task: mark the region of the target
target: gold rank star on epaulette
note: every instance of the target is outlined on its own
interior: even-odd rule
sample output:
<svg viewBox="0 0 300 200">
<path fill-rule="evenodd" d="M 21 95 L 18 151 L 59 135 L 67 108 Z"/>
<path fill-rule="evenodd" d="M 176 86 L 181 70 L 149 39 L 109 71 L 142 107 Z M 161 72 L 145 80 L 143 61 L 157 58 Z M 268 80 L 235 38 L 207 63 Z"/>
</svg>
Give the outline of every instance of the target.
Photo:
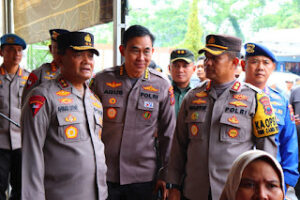
<svg viewBox="0 0 300 200">
<path fill-rule="evenodd" d="M 62 78 L 61 79 L 60 77 L 59 82 L 63 88 L 65 88 L 69 86 L 67 82 Z"/>
</svg>

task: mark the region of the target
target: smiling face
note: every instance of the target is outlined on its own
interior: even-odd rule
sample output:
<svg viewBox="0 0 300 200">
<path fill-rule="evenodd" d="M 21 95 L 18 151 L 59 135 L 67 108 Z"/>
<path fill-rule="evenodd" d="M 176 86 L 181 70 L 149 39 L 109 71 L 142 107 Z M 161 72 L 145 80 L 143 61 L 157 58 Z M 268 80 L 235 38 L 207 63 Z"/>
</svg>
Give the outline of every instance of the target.
<svg viewBox="0 0 300 200">
<path fill-rule="evenodd" d="M 276 65 L 275 64 L 271 59 L 265 56 L 251 56 L 246 59 L 245 64 L 245 72 L 246 78 L 245 82 L 249 83 L 261 89 L 263 89 L 265 86 L 270 75 L 274 70 Z"/>
<path fill-rule="evenodd" d="M 236 200 L 258 200 L 262 199 L 271 200 L 283 200 L 283 191 L 281 187 L 281 181 L 278 174 L 272 166 L 267 162 L 263 160 L 256 160 L 252 162 L 244 169 L 239 187 L 236 194 Z"/>
<path fill-rule="evenodd" d="M 14 66 L 18 66 L 21 61 L 23 53 L 22 55 L 23 47 L 19 45 L 4 45 L 1 49 L 0 54 L 3 58 L 4 65 L 7 67 Z"/>
<path fill-rule="evenodd" d="M 94 66 L 94 56 L 93 52 L 89 50 L 81 51 L 76 51 L 70 48 L 66 49 L 66 50 L 64 55 L 59 55 L 59 64 L 61 64 L 61 74 L 69 81 L 73 84 L 82 84 L 91 77 L 93 72 Z"/>
<path fill-rule="evenodd" d="M 141 77 L 151 61 L 152 55 L 154 51 L 152 44 L 152 42 L 150 36 L 146 35 L 147 36 L 135 37 L 131 39 L 127 42 L 126 46 L 122 45 L 119 47 L 121 54 L 125 59 L 125 68 L 128 75 L 132 78 L 137 78 Z"/>
</svg>

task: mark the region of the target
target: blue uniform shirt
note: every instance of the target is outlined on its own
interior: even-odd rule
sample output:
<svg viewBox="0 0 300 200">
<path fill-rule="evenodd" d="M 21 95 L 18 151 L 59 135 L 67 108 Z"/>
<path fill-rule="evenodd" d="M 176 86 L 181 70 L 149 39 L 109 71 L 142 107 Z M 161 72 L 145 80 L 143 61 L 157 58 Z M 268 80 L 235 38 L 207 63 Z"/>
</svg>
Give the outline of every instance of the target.
<svg viewBox="0 0 300 200">
<path fill-rule="evenodd" d="M 294 122 L 292 110 L 289 109 L 289 104 L 287 99 L 281 94 L 272 88 L 266 87 L 264 91 L 270 98 L 271 103 L 276 115 L 277 119 L 277 123 L 279 128 L 279 132 L 276 136 L 276 142 L 278 146 L 277 160 L 281 165 L 283 169 L 284 175 L 285 183 L 293 187 L 295 186 L 298 180 L 299 175 L 298 168 L 298 144 L 296 127 Z"/>
</svg>

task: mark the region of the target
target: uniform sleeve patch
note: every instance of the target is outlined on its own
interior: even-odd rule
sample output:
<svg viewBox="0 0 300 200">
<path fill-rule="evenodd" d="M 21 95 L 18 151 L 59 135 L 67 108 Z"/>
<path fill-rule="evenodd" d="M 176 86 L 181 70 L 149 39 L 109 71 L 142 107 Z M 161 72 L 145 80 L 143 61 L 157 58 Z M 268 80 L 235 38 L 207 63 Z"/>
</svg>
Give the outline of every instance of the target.
<svg viewBox="0 0 300 200">
<path fill-rule="evenodd" d="M 37 114 L 40 109 L 44 104 L 45 100 L 46 100 L 45 97 L 41 96 L 37 96 L 39 95 L 35 96 L 31 96 L 29 100 L 29 104 L 31 108 L 33 116 L 33 117 Z"/>
<path fill-rule="evenodd" d="M 30 88 L 31 86 L 35 84 L 38 79 L 38 78 L 34 73 L 30 73 L 29 77 L 28 77 L 26 89 Z"/>
<path fill-rule="evenodd" d="M 269 99 L 265 94 L 261 93 L 262 94 L 258 93 L 256 95 L 257 105 L 257 109 L 255 114 L 253 118 L 253 131 L 255 136 L 259 138 L 262 137 L 270 136 L 278 133 L 278 127 L 276 118 L 275 113 L 274 113 Z"/>
</svg>

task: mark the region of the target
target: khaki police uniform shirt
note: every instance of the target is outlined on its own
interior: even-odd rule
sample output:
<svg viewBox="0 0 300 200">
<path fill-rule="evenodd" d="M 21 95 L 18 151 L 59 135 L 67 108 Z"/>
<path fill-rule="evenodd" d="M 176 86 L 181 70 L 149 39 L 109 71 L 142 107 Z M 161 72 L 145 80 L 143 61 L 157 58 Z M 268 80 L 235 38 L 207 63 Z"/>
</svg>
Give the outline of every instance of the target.
<svg viewBox="0 0 300 200">
<path fill-rule="evenodd" d="M 23 145 L 22 168 L 22 200 L 31 200 L 35 199 L 42 200 L 103 200 L 107 197 L 106 174 L 107 168 L 105 163 L 104 146 L 100 138 L 102 129 L 102 119 L 103 109 L 101 104 L 86 86 L 84 96 L 69 83 L 60 76 L 56 79 L 45 82 L 28 94 L 28 97 L 22 109 L 22 123 Z"/>
<path fill-rule="evenodd" d="M 11 77 L 6 71 L 2 65 L 0 68 L 0 112 L 20 125 L 21 109 L 21 98 L 24 86 L 28 77 L 29 72 L 19 67 L 19 68 L 14 77 Z M 15 125 L 4 118 L 0 116 L 0 149 L 14 150 L 21 148 L 21 132 L 20 128 Z"/>
<path fill-rule="evenodd" d="M 168 170 L 168 182 L 174 184 L 181 185 L 184 173 L 185 174 L 183 195 L 190 200 L 207 199 L 210 189 L 211 191 L 213 200 L 219 199 L 227 177 L 229 170 L 237 156 L 246 151 L 255 148 L 265 150 L 275 156 L 277 151 L 274 135 L 268 137 L 256 138 L 253 133 L 253 128 L 252 121 L 256 111 L 257 102 L 256 98 L 257 92 L 252 87 L 238 81 L 231 84 L 218 98 L 215 89 L 210 87 L 210 81 L 190 91 L 184 99 L 179 112 L 173 143 Z M 267 109 L 271 108 L 269 100 L 264 107 Z M 277 126 L 275 116 L 272 116 L 272 122 Z M 256 128 L 261 130 L 260 123 Z"/>
<path fill-rule="evenodd" d="M 60 68 L 53 62 L 51 63 L 45 63 L 38 68 L 32 71 L 29 76 L 23 92 L 22 99 L 22 103 L 25 102 L 25 99 L 28 93 L 33 89 L 42 83 L 49 80 L 55 79 L 60 73 Z"/>
<path fill-rule="evenodd" d="M 104 113 L 103 134 L 102 138 L 105 145 L 105 152 L 108 169 L 107 180 L 114 183 L 127 184 L 152 181 L 154 179 L 157 168 L 157 156 L 155 148 L 155 137 L 156 131 L 159 144 L 158 152 L 163 165 L 158 174 L 160 179 L 165 179 L 167 164 L 176 120 L 175 116 L 174 103 L 175 103 L 173 89 L 169 81 L 158 72 L 152 69 L 147 69 L 142 77 L 138 79 L 133 87 L 130 79 L 127 75 L 124 66 L 120 66 L 107 69 L 97 74 L 91 83 L 91 88 L 100 98 L 104 108 Z"/>
</svg>

